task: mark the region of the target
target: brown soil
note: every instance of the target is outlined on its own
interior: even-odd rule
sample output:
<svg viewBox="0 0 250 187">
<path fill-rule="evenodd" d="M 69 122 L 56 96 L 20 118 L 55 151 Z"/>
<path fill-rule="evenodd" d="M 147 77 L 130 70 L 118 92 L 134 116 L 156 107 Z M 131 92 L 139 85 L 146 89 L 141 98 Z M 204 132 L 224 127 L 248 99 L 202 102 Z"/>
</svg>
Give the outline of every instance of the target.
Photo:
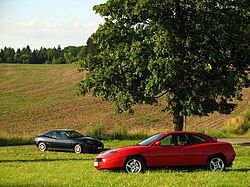
<svg viewBox="0 0 250 187">
<path fill-rule="evenodd" d="M 89 94 L 84 97 L 77 97 L 75 93 L 75 86 L 84 76 L 84 74 L 77 73 L 77 66 L 21 65 L 6 65 L 0 65 L 0 135 L 11 135 L 15 134 L 22 135 L 35 135 L 51 129 L 60 128 L 67 128 L 76 129 L 83 132 L 99 124 L 104 125 L 106 129 L 111 130 L 118 127 L 126 129 L 133 132 L 152 132 L 172 130 L 172 116 L 167 112 L 161 112 L 161 109 L 164 108 L 164 101 L 160 102 L 157 106 L 143 105 L 138 105 L 133 108 L 135 112 L 134 114 L 126 114 L 128 113 L 116 114 L 113 113 L 113 103 L 109 101 L 103 101 L 99 98 L 93 97 Z M 186 130 L 205 129 L 215 129 L 221 127 L 225 121 L 233 116 L 237 113 L 245 110 L 250 103 L 250 89 L 243 89 L 243 101 L 239 102 L 235 112 L 229 115 L 223 115 L 215 113 L 207 117 L 188 117 L 186 123 Z"/>
</svg>

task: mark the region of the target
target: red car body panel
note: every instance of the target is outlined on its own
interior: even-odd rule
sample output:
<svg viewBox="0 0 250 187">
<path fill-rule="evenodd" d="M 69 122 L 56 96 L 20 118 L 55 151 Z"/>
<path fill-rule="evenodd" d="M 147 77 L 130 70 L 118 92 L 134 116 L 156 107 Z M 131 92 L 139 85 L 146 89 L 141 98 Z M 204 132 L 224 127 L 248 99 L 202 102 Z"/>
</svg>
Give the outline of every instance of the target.
<svg viewBox="0 0 250 187">
<path fill-rule="evenodd" d="M 139 156 L 143 158 L 147 167 L 175 166 L 205 166 L 210 156 L 218 154 L 222 155 L 225 159 L 228 166 L 232 165 L 233 161 L 235 157 L 235 153 L 230 143 L 223 142 L 219 142 L 208 136 L 199 133 L 180 131 L 182 132 L 177 131 L 175 132 L 170 132 L 162 133 L 163 135 L 152 142 L 148 145 L 144 146 L 140 145 L 132 146 L 109 150 L 105 152 L 98 155 L 95 160 L 94 165 L 95 169 L 106 169 L 123 168 L 127 158 L 133 156 Z M 207 142 L 191 145 L 164 146 L 157 145 L 158 141 L 169 135 L 174 135 L 176 134 L 184 134 L 187 136 L 192 135 L 204 138 Z"/>
</svg>

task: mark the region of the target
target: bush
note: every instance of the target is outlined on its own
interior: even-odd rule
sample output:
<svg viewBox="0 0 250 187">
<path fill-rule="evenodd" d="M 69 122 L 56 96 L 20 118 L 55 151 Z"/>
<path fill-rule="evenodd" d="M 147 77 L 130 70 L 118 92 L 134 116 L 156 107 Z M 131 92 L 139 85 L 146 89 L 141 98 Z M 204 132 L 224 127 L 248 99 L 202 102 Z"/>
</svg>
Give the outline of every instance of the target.
<svg viewBox="0 0 250 187">
<path fill-rule="evenodd" d="M 239 114 L 225 122 L 223 127 L 222 127 L 218 129 L 206 132 L 208 134 L 217 138 L 236 137 L 249 137 L 250 133 L 250 108 L 245 111 Z"/>
<path fill-rule="evenodd" d="M 29 145 L 34 144 L 34 137 L 25 137 L 9 136 L 7 137 L 2 135 L 0 137 L 0 146 L 6 146 L 21 145 Z"/>
</svg>

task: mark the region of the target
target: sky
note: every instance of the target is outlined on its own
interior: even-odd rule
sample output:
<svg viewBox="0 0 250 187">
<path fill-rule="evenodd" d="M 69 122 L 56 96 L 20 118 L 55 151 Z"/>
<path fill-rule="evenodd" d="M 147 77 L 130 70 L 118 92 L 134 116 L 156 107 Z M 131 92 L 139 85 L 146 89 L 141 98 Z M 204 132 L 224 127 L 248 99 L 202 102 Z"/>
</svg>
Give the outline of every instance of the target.
<svg viewBox="0 0 250 187">
<path fill-rule="evenodd" d="M 93 11 L 93 6 L 104 3 L 108 0 L 0 0 L 0 48 L 11 47 L 15 49 L 19 48 L 21 49 L 29 45 L 31 49 L 40 49 L 40 47 L 52 48 L 60 45 L 62 49 L 67 46 L 80 46 L 85 45 L 88 38 L 97 30 L 98 26 L 104 22 L 101 16 Z"/>
</svg>

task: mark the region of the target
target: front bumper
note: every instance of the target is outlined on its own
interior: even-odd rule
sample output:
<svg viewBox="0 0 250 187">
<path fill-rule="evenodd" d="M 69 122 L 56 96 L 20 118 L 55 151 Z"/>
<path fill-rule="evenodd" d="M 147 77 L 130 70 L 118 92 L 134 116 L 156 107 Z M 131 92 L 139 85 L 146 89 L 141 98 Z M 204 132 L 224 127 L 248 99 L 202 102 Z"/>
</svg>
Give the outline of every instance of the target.
<svg viewBox="0 0 250 187">
<path fill-rule="evenodd" d="M 103 144 L 98 144 L 100 145 L 86 145 L 88 146 L 84 145 L 86 146 L 84 147 L 86 152 L 95 153 L 100 153 L 102 150 L 103 152 L 104 146 Z"/>
<path fill-rule="evenodd" d="M 124 164 L 125 158 L 114 159 L 112 160 L 104 159 L 100 158 L 96 158 L 94 161 L 93 165 L 96 169 L 100 170 L 98 169 L 110 169 L 123 168 L 124 166 Z"/>
</svg>

